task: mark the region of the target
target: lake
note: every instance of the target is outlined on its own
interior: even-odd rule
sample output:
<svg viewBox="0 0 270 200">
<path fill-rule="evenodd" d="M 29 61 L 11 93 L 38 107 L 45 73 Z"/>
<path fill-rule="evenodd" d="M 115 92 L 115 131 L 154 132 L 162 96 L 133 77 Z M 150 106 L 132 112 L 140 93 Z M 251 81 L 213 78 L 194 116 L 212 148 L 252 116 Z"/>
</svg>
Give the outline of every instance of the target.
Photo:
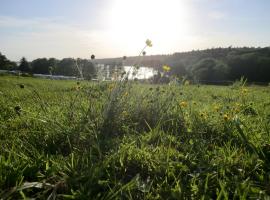
<svg viewBox="0 0 270 200">
<path fill-rule="evenodd" d="M 134 69 L 136 68 L 132 66 L 124 66 L 124 68 L 125 72 L 129 74 L 128 77 L 128 79 L 136 79 L 134 78 L 141 79 L 148 79 L 152 77 L 156 74 L 157 74 L 157 70 L 153 69 L 153 68 L 141 66 L 138 70 Z M 135 75 L 133 74 L 135 71 Z"/>
</svg>

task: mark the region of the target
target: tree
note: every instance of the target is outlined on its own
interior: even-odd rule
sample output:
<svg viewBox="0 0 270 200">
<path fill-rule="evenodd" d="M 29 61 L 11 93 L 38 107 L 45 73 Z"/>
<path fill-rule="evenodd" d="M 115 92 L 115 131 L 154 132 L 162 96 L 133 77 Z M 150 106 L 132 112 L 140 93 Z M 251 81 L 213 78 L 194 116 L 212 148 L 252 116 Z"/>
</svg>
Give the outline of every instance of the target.
<svg viewBox="0 0 270 200">
<path fill-rule="evenodd" d="M 6 57 L 0 53 L 0 69 L 5 69 L 6 67 L 7 61 L 8 61 Z"/>
<path fill-rule="evenodd" d="M 65 58 L 61 60 L 57 65 L 55 70 L 55 74 L 59 75 L 74 76 L 79 76 L 79 73 L 76 66 L 75 61 L 74 59 L 70 58 Z"/>
<path fill-rule="evenodd" d="M 49 74 L 52 74 L 50 75 L 54 74 L 55 71 L 58 63 L 59 61 L 57 59 L 53 58 L 49 58 L 48 60 L 49 70 Z"/>
<path fill-rule="evenodd" d="M 16 69 L 17 66 L 15 62 L 13 62 L 7 59 L 5 55 L 1 54 L 1 51 L 0 54 L 0 70 L 12 70 Z"/>
<path fill-rule="evenodd" d="M 94 64 L 86 59 L 77 59 L 77 63 L 79 67 L 82 71 L 83 77 L 88 80 L 90 80 L 95 76 L 96 72 L 94 65 Z"/>
<path fill-rule="evenodd" d="M 18 68 L 20 71 L 25 72 L 29 72 L 27 73 L 31 72 L 31 69 L 29 64 L 25 57 L 22 57 L 21 61 L 20 59 L 20 64 Z"/>
<path fill-rule="evenodd" d="M 212 81 L 218 81 L 227 80 L 228 72 L 228 66 L 224 63 L 218 60 L 211 58 L 205 58 L 207 59 L 203 59 L 194 65 L 192 67 L 192 73 L 195 79 L 199 80 Z"/>
<path fill-rule="evenodd" d="M 228 61 L 228 63 L 230 67 L 230 78 L 233 80 L 240 79 L 242 76 L 248 79 L 248 81 L 253 82 L 251 81 L 261 82 L 265 82 L 270 81 L 270 56 L 266 54 L 267 55 L 261 54 L 263 53 L 256 51 L 258 52 L 253 52 L 245 53 L 241 55 L 233 55 L 229 56 Z"/>
<path fill-rule="evenodd" d="M 32 71 L 33 73 L 44 74 L 52 74 L 52 73 L 55 69 L 56 68 L 57 60 L 54 58 L 46 59 L 48 58 L 40 58 L 33 60 L 31 63 Z"/>
<path fill-rule="evenodd" d="M 38 58 L 40 59 L 33 60 L 31 63 L 32 71 L 33 73 L 42 74 L 49 74 L 49 68 L 50 66 L 47 59 L 45 58 Z"/>
<path fill-rule="evenodd" d="M 180 61 L 176 62 L 176 61 L 174 62 L 168 62 L 168 66 L 172 67 L 171 68 L 170 75 L 174 75 L 178 77 L 185 76 L 189 73 L 187 71 L 184 64 Z"/>
</svg>

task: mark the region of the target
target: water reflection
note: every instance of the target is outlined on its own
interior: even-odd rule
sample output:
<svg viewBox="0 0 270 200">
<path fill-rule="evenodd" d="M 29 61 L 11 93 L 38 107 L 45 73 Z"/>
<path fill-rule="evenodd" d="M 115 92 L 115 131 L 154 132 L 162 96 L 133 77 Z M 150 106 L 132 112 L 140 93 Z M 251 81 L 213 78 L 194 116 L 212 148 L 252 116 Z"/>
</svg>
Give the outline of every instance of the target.
<svg viewBox="0 0 270 200">
<path fill-rule="evenodd" d="M 157 70 L 155 70 L 152 68 L 142 66 L 137 69 L 135 67 L 129 66 L 124 66 L 124 70 L 127 74 L 128 72 L 128 79 L 148 79 L 152 77 L 156 74 L 157 74 Z"/>
</svg>

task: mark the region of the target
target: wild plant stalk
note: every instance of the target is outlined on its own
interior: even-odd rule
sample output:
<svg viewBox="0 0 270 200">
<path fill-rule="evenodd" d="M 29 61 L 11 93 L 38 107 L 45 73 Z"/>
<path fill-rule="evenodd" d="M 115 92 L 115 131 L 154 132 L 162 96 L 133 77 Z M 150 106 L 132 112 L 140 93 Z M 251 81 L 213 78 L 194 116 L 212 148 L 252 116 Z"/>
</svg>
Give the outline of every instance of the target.
<svg viewBox="0 0 270 200">
<path fill-rule="evenodd" d="M 83 75 L 81 67 L 80 69 L 77 61 L 79 59 L 75 59 L 75 66 L 76 66 L 82 80 L 83 79 L 84 79 Z"/>
<path fill-rule="evenodd" d="M 136 62 L 134 62 L 134 63 L 127 73 L 125 73 L 121 80 L 118 82 L 116 82 L 115 86 L 111 93 L 104 110 L 104 125 L 105 127 L 110 126 L 111 121 L 115 118 L 115 114 L 117 113 L 117 108 L 119 107 L 118 102 L 119 104 L 118 99 L 124 92 L 128 90 L 128 92 L 130 88 L 127 88 L 128 83 L 128 79 L 130 72 L 131 71 L 135 69 L 136 69 Z M 148 38 L 145 43 L 147 44 L 142 48 L 142 49 L 140 52 L 138 57 L 139 57 L 143 54 L 144 50 L 148 47 L 152 47 L 152 43 Z"/>
<path fill-rule="evenodd" d="M 123 77 L 121 80 L 122 81 L 123 81 L 127 80 L 130 72 L 134 69 L 136 70 L 138 66 L 136 65 L 138 65 L 138 61 L 135 61 L 129 70 Z M 152 43 L 148 38 L 145 43 L 147 44 L 143 47 L 138 56 L 138 60 L 140 58 L 144 51 L 147 47 L 152 47 Z"/>
</svg>

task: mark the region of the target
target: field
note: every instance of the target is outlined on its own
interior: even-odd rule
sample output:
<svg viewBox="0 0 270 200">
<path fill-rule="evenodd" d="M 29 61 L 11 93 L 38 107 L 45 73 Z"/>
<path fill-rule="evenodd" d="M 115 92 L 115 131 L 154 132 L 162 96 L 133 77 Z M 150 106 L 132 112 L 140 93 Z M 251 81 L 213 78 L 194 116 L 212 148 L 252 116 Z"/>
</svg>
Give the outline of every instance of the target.
<svg viewBox="0 0 270 200">
<path fill-rule="evenodd" d="M 25 199 L 29 198 L 46 199 L 247 199 L 261 199 L 270 198 L 270 87 L 245 86 L 243 82 L 237 82 L 230 86 L 207 86 L 187 84 L 177 85 L 152 85 L 133 82 L 120 83 L 106 82 L 96 83 L 90 82 L 62 81 L 6 76 L 0 76 L 0 199 Z"/>
</svg>

